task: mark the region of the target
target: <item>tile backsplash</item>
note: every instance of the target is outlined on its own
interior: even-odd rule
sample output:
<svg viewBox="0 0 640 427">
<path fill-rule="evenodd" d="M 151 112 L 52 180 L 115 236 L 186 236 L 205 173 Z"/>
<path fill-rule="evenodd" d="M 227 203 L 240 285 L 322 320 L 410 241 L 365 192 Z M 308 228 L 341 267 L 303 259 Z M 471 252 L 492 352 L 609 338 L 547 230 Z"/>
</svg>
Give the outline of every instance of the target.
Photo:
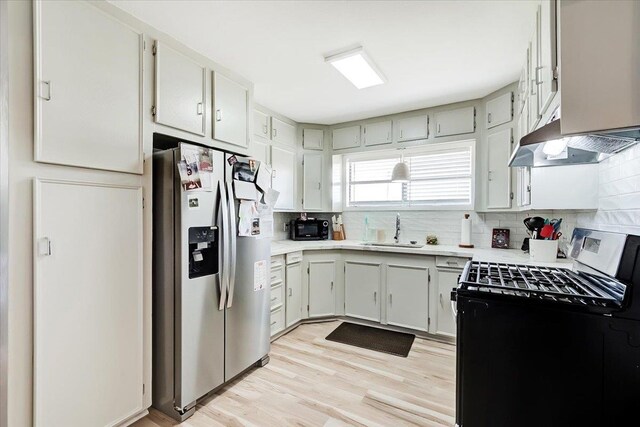
<svg viewBox="0 0 640 427">
<path fill-rule="evenodd" d="M 562 230 L 564 234 L 563 239 L 569 239 L 572 229 L 577 226 L 640 235 L 640 144 L 599 163 L 599 210 L 586 212 L 561 210 L 555 211 L 532 211 L 501 213 L 482 213 L 470 212 L 472 221 L 472 243 L 477 247 L 491 247 L 492 228 L 509 228 L 511 248 L 519 248 L 527 234 L 522 222 L 526 217 L 534 215 L 551 218 L 563 218 Z M 461 221 L 464 211 L 413 211 L 400 211 L 401 221 L 401 237 L 403 241 L 416 240 L 424 243 L 427 234 L 436 234 L 441 245 L 458 245 L 460 238 Z M 369 219 L 369 228 L 385 229 L 387 240 L 392 240 L 395 230 L 395 221 L 396 211 L 348 211 L 343 213 L 344 224 L 347 238 L 351 240 L 362 240 L 364 236 L 364 221 L 366 215 Z M 276 213 L 274 240 L 287 239 L 288 235 L 283 230 L 283 224 L 299 215 L 293 213 Z M 330 214 L 317 214 L 318 218 L 332 215 Z"/>
</svg>

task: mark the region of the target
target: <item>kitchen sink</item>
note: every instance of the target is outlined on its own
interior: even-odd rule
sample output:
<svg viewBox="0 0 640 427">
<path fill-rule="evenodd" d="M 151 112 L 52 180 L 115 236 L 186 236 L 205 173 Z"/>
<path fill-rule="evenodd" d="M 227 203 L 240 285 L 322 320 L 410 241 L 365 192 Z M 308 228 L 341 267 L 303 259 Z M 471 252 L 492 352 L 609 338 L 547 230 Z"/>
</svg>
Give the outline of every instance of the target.
<svg viewBox="0 0 640 427">
<path fill-rule="evenodd" d="M 423 244 L 401 243 L 363 243 L 363 245 L 367 246 L 388 247 L 413 248 L 420 248 L 424 246 Z"/>
</svg>

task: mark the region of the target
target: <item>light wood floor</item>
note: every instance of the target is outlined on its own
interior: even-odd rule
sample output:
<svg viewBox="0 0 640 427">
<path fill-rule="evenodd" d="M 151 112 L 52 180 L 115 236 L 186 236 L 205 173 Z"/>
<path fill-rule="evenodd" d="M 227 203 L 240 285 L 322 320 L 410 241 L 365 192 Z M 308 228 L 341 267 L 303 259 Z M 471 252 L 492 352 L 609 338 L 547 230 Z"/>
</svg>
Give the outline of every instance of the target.
<svg viewBox="0 0 640 427">
<path fill-rule="evenodd" d="M 256 369 L 225 387 L 221 392 L 201 403 L 192 417 L 180 425 L 197 427 L 214 426 L 394 426 L 410 425 L 433 426 L 454 426 L 455 364 L 455 346 L 417 338 L 407 359 L 328 341 L 324 339 L 340 322 L 333 321 L 328 323 L 305 324 L 272 343 L 270 363 L 263 368 Z M 134 424 L 135 427 L 162 427 L 179 425 L 163 414 L 152 409 L 150 415 Z"/>
</svg>

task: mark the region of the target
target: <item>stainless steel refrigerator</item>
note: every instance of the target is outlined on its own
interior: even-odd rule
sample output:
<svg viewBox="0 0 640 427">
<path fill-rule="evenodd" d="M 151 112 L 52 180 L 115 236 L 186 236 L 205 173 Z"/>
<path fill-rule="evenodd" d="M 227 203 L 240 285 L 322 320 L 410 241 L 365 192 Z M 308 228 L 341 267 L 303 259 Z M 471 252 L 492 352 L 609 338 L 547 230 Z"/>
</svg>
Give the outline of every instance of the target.
<svg viewBox="0 0 640 427">
<path fill-rule="evenodd" d="M 181 422 L 194 413 L 196 401 L 253 366 L 262 366 L 267 363 L 270 346 L 269 303 L 270 286 L 255 291 L 255 285 L 270 263 L 270 238 L 237 237 L 239 202 L 234 195 L 234 176 L 238 178 L 238 171 L 249 168 L 249 159 L 181 142 L 176 148 L 155 152 L 153 158 L 153 406 Z M 200 179 L 193 189 L 185 190 L 177 164 L 195 157 L 207 159 L 199 174 Z M 251 170 L 257 163 L 251 162 Z"/>
</svg>

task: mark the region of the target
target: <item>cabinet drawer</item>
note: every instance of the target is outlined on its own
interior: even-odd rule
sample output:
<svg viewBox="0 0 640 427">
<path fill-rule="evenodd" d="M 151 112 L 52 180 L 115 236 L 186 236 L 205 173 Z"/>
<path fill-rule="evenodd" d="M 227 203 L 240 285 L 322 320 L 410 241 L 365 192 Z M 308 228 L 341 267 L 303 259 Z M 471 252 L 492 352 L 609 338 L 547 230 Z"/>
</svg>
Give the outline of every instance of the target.
<svg viewBox="0 0 640 427">
<path fill-rule="evenodd" d="M 271 310 L 282 304 L 284 300 L 284 284 L 280 283 L 271 287 L 270 300 L 270 304 Z"/>
<path fill-rule="evenodd" d="M 286 263 L 287 265 L 296 263 L 302 261 L 303 257 L 302 251 L 296 251 L 298 252 L 293 252 L 286 255 Z"/>
<path fill-rule="evenodd" d="M 439 267 L 463 269 L 469 259 L 468 258 L 456 257 L 436 256 L 436 266 Z"/>
<path fill-rule="evenodd" d="M 284 324 L 285 320 L 284 315 L 284 307 L 285 306 L 281 305 L 271 311 L 271 317 L 270 324 L 271 336 L 283 330 L 284 328 Z"/>
<path fill-rule="evenodd" d="M 281 264 L 280 266 L 271 268 L 271 273 L 270 284 L 273 286 L 284 283 L 284 268 Z"/>
</svg>

